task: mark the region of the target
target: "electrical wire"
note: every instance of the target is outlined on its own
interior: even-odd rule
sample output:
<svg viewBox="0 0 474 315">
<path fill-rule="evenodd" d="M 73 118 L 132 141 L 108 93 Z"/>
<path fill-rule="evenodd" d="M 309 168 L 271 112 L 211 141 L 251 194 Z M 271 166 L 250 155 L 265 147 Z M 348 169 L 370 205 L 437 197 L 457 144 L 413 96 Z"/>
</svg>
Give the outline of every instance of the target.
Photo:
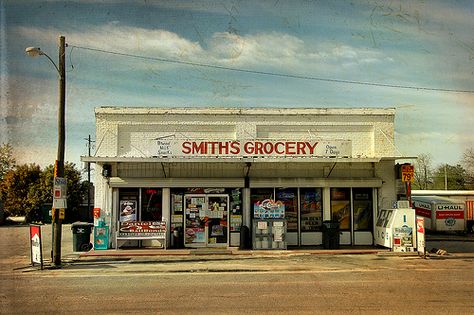
<svg viewBox="0 0 474 315">
<path fill-rule="evenodd" d="M 158 61 L 162 62 L 203 67 L 236 72 L 271 76 L 298 79 L 320 81 L 334 83 L 361 85 L 369 86 L 382 87 L 405 89 L 429 91 L 464 93 L 474 93 L 474 90 L 464 90 L 456 89 L 438 88 L 424 87 L 405 85 L 389 84 L 372 82 L 356 81 L 352 80 L 336 79 L 299 75 L 281 73 L 261 71 L 228 67 L 216 65 L 193 62 L 163 58 L 138 55 L 112 51 L 101 49 L 68 44 L 69 47 L 102 53 L 115 55 L 125 57 L 129 57 L 138 59 Z"/>
</svg>

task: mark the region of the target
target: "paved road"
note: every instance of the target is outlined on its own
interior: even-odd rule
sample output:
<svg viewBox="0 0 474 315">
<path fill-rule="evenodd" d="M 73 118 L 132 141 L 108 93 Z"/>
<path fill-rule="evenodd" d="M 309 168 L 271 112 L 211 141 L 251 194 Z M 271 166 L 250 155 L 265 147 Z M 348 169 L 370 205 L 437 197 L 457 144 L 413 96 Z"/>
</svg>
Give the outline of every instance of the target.
<svg viewBox="0 0 474 315">
<path fill-rule="evenodd" d="M 230 263 L 217 259 L 210 261 L 195 261 L 186 263 L 190 272 L 162 272 L 157 264 L 132 263 L 125 261 L 110 262 L 103 264 L 76 265 L 61 269 L 23 273 L 17 271 L 8 275 L 3 274 L 1 308 L 5 314 L 85 314 L 165 313 L 174 314 L 302 314 L 328 313 L 373 314 L 377 313 L 392 314 L 471 314 L 474 307 L 474 272 L 473 268 L 474 258 L 444 259 L 433 259 L 425 260 L 414 257 L 381 257 L 376 255 L 312 256 L 277 257 L 271 260 L 258 258 L 236 261 L 248 269 L 266 267 L 260 271 L 225 272 L 225 265 Z"/>
<path fill-rule="evenodd" d="M 59 270 L 38 270 L 26 267 L 29 261 L 28 231 L 26 227 L 0 227 L 0 275 L 1 279 L 0 314 L 115 314 L 134 313 L 155 314 L 159 313 L 174 314 L 307 314 L 324 313 L 339 314 L 343 313 L 360 314 L 471 314 L 474 307 L 474 254 L 468 252 L 423 259 L 412 256 L 397 256 L 392 254 L 374 255 L 316 255 L 298 254 L 290 256 L 262 257 L 245 256 L 239 257 L 222 256 L 150 257 L 124 257 L 104 260 L 93 257 L 67 263 Z M 65 225 L 63 247 L 70 247 L 70 229 Z M 63 257 L 74 257 L 72 247 L 63 249 Z M 50 235 L 45 235 L 45 242 L 50 242 Z"/>
</svg>

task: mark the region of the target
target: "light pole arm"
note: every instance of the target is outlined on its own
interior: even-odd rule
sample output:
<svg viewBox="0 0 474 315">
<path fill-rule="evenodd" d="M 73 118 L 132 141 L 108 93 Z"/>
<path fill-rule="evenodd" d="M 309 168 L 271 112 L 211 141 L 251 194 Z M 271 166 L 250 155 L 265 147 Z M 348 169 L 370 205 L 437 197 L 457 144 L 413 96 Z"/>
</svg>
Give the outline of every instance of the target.
<svg viewBox="0 0 474 315">
<path fill-rule="evenodd" d="M 43 52 L 41 52 L 41 56 L 42 55 L 46 56 L 53 65 L 57 71 L 59 75 L 61 75 L 60 71 L 58 67 L 54 61 L 45 53 Z"/>
</svg>

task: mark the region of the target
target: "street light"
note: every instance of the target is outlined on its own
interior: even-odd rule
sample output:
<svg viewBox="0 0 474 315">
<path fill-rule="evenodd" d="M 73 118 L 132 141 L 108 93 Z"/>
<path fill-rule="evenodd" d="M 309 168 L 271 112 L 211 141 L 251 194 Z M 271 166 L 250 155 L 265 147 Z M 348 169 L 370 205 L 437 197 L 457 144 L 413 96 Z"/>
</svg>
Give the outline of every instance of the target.
<svg viewBox="0 0 474 315">
<path fill-rule="evenodd" d="M 57 158 L 55 164 L 54 177 L 64 178 L 64 163 L 65 141 L 65 87 L 66 83 L 65 64 L 65 36 L 59 36 L 59 60 L 58 65 L 45 53 L 38 47 L 29 47 L 25 49 L 26 54 L 33 57 L 40 56 L 46 56 L 54 66 L 59 76 L 59 97 L 58 120 L 58 145 Z M 61 245 L 62 225 L 62 221 L 66 205 L 60 208 L 54 206 L 54 195 L 53 197 L 53 205 L 52 214 L 53 218 L 52 225 L 53 240 L 52 249 L 52 262 L 54 267 L 61 268 Z"/>
</svg>

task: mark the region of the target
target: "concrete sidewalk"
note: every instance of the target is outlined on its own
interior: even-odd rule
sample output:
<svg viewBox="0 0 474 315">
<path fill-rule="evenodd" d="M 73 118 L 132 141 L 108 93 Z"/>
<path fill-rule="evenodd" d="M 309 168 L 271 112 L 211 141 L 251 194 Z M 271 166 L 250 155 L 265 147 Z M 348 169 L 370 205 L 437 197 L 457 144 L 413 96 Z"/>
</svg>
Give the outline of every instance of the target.
<svg viewBox="0 0 474 315">
<path fill-rule="evenodd" d="M 234 257 L 243 256 L 273 257 L 278 256 L 309 255 L 352 255 L 375 254 L 388 254 L 392 253 L 395 255 L 417 255 L 417 252 L 399 253 L 393 253 L 390 249 L 377 246 L 345 246 L 341 245 L 338 249 L 325 249 L 321 246 L 295 247 L 291 247 L 286 250 L 242 250 L 237 247 L 217 248 L 172 249 L 150 248 L 130 248 L 99 250 L 93 250 L 86 252 L 74 253 L 78 259 L 96 257 L 96 258 L 117 257 L 155 257 L 178 256 L 204 256 L 208 255 L 213 256 L 217 255 L 234 256 Z M 438 242 L 442 241 L 449 242 L 474 242 L 474 235 L 462 235 L 437 234 L 426 236 L 426 242 Z"/>
<path fill-rule="evenodd" d="M 88 252 L 74 252 L 71 256 L 78 260 L 86 260 L 91 259 L 104 260 L 118 258 L 125 258 L 136 259 L 141 257 L 146 258 L 166 259 L 166 257 L 194 257 L 198 256 L 202 258 L 206 256 L 214 257 L 217 256 L 224 256 L 230 259 L 241 257 L 282 257 L 312 255 L 388 255 L 413 256 L 417 256 L 418 252 L 396 253 L 391 251 L 390 249 L 378 246 L 345 246 L 341 245 L 338 249 L 325 249 L 321 246 L 301 247 L 291 247 L 286 250 L 242 250 L 237 247 L 217 248 L 198 248 L 172 249 L 150 248 L 130 248 L 99 250 L 92 250 Z M 427 250 L 429 250 L 429 244 L 439 242 L 474 242 L 474 235 L 468 235 L 462 236 L 456 235 L 442 234 L 426 235 Z"/>
</svg>

